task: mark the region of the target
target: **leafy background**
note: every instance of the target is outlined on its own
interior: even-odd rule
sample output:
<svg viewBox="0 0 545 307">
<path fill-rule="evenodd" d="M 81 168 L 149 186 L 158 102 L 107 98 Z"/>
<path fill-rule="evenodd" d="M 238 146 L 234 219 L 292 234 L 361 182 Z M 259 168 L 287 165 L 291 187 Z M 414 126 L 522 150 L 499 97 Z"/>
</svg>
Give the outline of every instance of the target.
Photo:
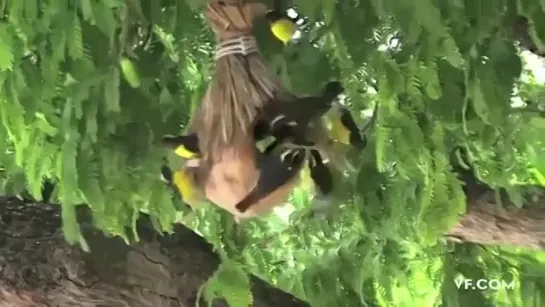
<svg viewBox="0 0 545 307">
<path fill-rule="evenodd" d="M 545 253 L 511 248 L 446 243 L 441 237 L 465 210 L 466 199 L 451 167 L 451 152 L 464 147 L 480 179 L 495 188 L 504 188 L 516 204 L 524 202 L 517 188 L 526 183 L 545 185 L 545 121 L 543 114 L 544 80 L 530 70 L 543 66 L 542 60 L 522 51 L 514 41 L 512 25 L 519 15 L 529 19 L 531 40 L 542 49 L 545 41 L 545 3 L 526 0 L 454 0 L 294 1 L 290 4 L 308 20 L 297 43 L 285 48 L 273 38 L 264 23 L 255 28 L 264 58 L 294 93 L 315 93 L 323 81 L 340 78 L 348 89 L 346 102 L 360 124 L 366 121 L 368 111 L 378 104 L 379 116 L 369 135 L 369 146 L 358 156 L 358 174 L 345 179 L 347 188 L 338 194 L 334 208 L 314 207 L 306 184 L 293 193 L 290 204 L 266 219 L 235 228 L 230 217 L 211 206 L 190 213 L 157 176 L 166 153 L 156 145 L 161 135 L 180 133 L 206 89 L 213 63 L 214 37 L 200 16 L 203 0 L 171 1 L 103 0 L 0 1 L 0 32 L 0 138 L 5 149 L 0 154 L 0 186 L 3 194 L 21 194 L 41 200 L 43 181 L 56 184 L 50 200 L 61 204 L 66 240 L 86 246 L 75 218 L 75 207 L 84 203 L 92 208 L 96 227 L 130 241 L 139 239 L 133 227 L 141 211 L 151 215 L 158 230 L 169 232 L 175 222 L 184 222 L 214 244 L 225 261 L 203 292 L 206 296 L 224 295 L 232 306 L 245 306 L 251 299 L 245 272 L 254 273 L 316 306 L 523 306 L 542 306 L 545 299 Z M 455 287 L 455 278 L 512 280 L 516 286 L 512 289 L 465 290 Z"/>
</svg>

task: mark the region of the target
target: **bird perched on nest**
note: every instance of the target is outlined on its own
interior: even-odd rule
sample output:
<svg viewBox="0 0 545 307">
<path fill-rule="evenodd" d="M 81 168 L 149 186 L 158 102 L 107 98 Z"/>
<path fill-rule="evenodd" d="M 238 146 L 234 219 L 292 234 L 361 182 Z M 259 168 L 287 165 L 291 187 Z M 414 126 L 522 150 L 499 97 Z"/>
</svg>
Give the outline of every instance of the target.
<svg viewBox="0 0 545 307">
<path fill-rule="evenodd" d="M 336 81 L 327 84 L 322 94 L 317 96 L 300 97 L 295 101 L 280 101 L 271 103 L 261 110 L 258 121 L 254 127 L 254 134 L 244 148 L 238 148 L 239 155 L 237 160 L 226 163 L 214 165 L 208 169 L 196 163 L 183 169 L 172 171 L 167 168 L 163 170 L 163 174 L 181 194 L 184 201 L 192 207 L 195 203 L 194 195 L 200 195 L 192 190 L 204 190 L 204 195 L 217 205 L 230 212 L 237 218 L 267 214 L 272 208 L 284 202 L 299 181 L 299 174 L 304 165 L 305 161 L 309 161 L 309 169 L 311 178 L 321 194 L 328 194 L 333 186 L 331 174 L 324 162 L 323 154 L 318 143 L 327 148 L 326 142 L 320 140 L 319 123 L 322 115 L 331 109 L 337 96 L 345 89 Z M 194 133 L 184 136 L 163 138 L 163 143 L 175 151 L 180 157 L 194 161 L 199 158 L 198 139 Z M 345 113 L 350 120 L 344 119 L 341 123 L 350 136 L 344 141 L 358 146 L 364 143 L 349 113 Z M 270 134 L 276 139 L 263 153 L 257 150 L 254 142 L 261 140 Z M 251 179 L 256 180 L 251 187 L 244 186 L 242 179 Z M 225 180 L 226 173 L 234 177 L 229 180 Z M 312 140 L 307 140 L 312 135 Z"/>
<path fill-rule="evenodd" d="M 352 117 L 349 110 L 340 104 L 337 100 L 338 96 L 344 92 L 344 88 L 339 81 L 331 81 L 326 84 L 322 94 L 318 96 L 298 97 L 292 100 L 285 100 L 269 104 L 263 107 L 260 113 L 261 122 L 270 123 L 269 128 L 274 136 L 283 135 L 282 139 L 286 141 L 288 135 L 294 136 L 298 135 L 302 139 L 309 139 L 313 132 L 316 134 L 318 139 L 333 139 L 337 141 L 360 149 L 364 147 L 365 143 L 360 134 L 359 130 Z M 321 131 L 321 121 L 326 127 L 327 132 Z"/>
</svg>

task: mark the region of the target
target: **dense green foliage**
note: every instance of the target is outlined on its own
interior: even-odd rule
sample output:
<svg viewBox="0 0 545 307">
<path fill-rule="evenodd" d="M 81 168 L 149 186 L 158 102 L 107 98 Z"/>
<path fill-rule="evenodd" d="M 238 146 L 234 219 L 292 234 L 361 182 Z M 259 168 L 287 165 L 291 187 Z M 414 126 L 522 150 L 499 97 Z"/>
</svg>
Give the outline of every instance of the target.
<svg viewBox="0 0 545 307">
<path fill-rule="evenodd" d="M 543 103 L 545 88 L 537 83 L 524 68 L 519 47 L 513 39 L 513 28 L 519 14 L 530 20 L 530 39 L 539 47 L 545 47 L 545 6 L 542 1 L 422 0 L 332 1 L 303 0 L 292 3 L 308 20 L 300 41 L 283 49 L 262 24 L 255 31 L 270 66 L 295 93 L 315 93 L 323 81 L 340 78 L 348 89 L 347 101 L 356 116 L 378 104 L 378 116 L 365 151 L 359 157 L 358 175 L 349 178 L 336 207 L 326 212 L 313 212 L 311 195 L 303 188 L 294 193 L 291 204 L 295 210 L 288 219 L 278 215 L 237 228 L 226 214 L 210 207 L 189 214 L 157 176 L 166 153 L 155 144 L 163 134 L 179 134 L 205 91 L 213 63 L 214 38 L 200 15 L 202 0 L 173 1 L 103 0 L 5 1 L 1 2 L 0 41 L 0 137 L 6 150 L 0 152 L 0 183 L 4 194 L 26 193 L 40 200 L 44 179 L 57 184 L 51 201 L 61 203 L 66 240 L 85 244 L 79 233 L 73 207 L 83 203 L 92 207 L 96 227 L 130 241 L 138 236 L 131 230 L 140 212 L 150 213 L 159 231 L 171 231 L 173 222 L 183 221 L 212 241 L 226 261 L 203 293 L 225 295 L 234 307 L 245 306 L 251 300 L 243 268 L 310 302 L 314 306 L 516 306 L 542 306 L 545 296 L 545 255 L 504 248 L 484 248 L 473 245 L 453 245 L 440 239 L 465 211 L 466 198 L 451 166 L 454 149 L 465 148 L 479 178 L 495 188 L 505 188 L 514 202 L 520 205 L 524 202 L 516 187 L 529 183 L 545 184 L 545 142 Z M 470 279 L 491 278 L 516 281 L 512 290 L 457 290 L 454 280 L 461 274 Z M 516 108 L 511 104 L 515 95 L 525 102 Z"/>
</svg>

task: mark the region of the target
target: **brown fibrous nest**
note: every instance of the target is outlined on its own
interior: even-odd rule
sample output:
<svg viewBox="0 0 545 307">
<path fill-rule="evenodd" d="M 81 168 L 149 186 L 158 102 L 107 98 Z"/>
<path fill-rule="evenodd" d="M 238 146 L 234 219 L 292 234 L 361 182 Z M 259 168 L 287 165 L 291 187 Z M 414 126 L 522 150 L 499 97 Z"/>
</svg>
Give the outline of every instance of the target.
<svg viewBox="0 0 545 307">
<path fill-rule="evenodd" d="M 192 118 L 191 130 L 195 131 L 199 136 L 200 148 L 203 154 L 203 160 L 212 163 L 219 161 L 226 150 L 234 150 L 236 155 L 236 148 L 252 137 L 252 132 L 255 121 L 260 109 L 267 103 L 280 99 L 287 99 L 291 96 L 282 86 L 277 76 L 269 70 L 259 52 L 254 52 L 246 55 L 240 54 L 232 54 L 221 57 L 216 60 L 214 73 L 207 92 Z M 254 21 L 264 16 L 267 8 L 261 3 L 256 3 L 243 0 L 219 1 L 213 0 L 207 4 L 206 16 L 208 23 L 215 33 L 219 43 L 235 38 L 251 36 Z"/>
</svg>

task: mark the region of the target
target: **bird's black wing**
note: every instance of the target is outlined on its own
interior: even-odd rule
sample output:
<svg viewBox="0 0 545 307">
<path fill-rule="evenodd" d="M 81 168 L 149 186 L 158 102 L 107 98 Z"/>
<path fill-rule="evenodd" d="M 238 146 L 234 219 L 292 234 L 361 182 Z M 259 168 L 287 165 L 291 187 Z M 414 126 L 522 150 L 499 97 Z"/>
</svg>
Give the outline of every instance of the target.
<svg viewBox="0 0 545 307">
<path fill-rule="evenodd" d="M 246 212 L 251 206 L 255 204 L 260 200 L 266 197 L 289 182 L 298 175 L 301 168 L 305 160 L 305 151 L 300 149 L 288 152 L 285 152 L 280 155 L 271 155 L 259 154 L 256 161 L 257 167 L 260 171 L 260 175 L 256 187 L 244 198 L 234 206 L 241 212 Z"/>
<path fill-rule="evenodd" d="M 324 163 L 322 158 L 320 154 L 317 150 L 310 150 L 311 158 L 309 162 L 310 176 L 314 183 L 318 188 L 323 196 L 330 194 L 333 189 L 333 180 L 332 175 L 328 167 Z"/>
</svg>

